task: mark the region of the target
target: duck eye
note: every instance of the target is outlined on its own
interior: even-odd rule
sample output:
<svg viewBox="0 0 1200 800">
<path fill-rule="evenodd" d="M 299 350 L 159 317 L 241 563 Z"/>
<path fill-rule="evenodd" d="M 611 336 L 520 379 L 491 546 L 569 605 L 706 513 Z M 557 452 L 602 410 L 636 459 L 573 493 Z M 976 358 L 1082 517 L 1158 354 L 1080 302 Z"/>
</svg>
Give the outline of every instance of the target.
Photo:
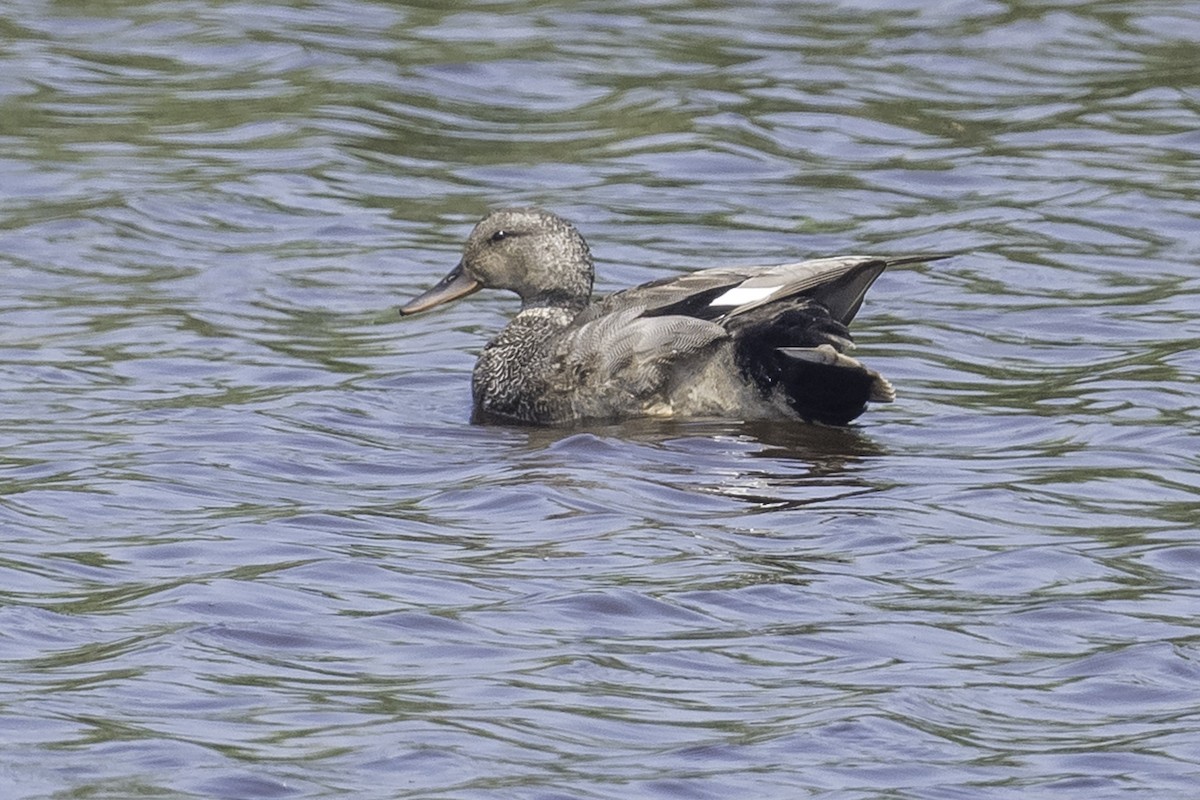
<svg viewBox="0 0 1200 800">
<path fill-rule="evenodd" d="M 489 241 L 496 243 L 502 241 L 510 236 L 510 233 L 508 231 L 501 229 L 492 234 Z"/>
</svg>

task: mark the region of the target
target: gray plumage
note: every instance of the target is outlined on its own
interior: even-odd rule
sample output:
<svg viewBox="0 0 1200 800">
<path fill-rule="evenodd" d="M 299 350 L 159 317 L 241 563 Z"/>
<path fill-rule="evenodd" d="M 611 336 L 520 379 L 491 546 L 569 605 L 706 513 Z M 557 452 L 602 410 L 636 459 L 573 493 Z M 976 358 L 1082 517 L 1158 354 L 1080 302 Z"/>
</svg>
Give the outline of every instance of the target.
<svg viewBox="0 0 1200 800">
<path fill-rule="evenodd" d="M 553 214 L 537 209 L 506 209 L 490 214 L 473 229 L 459 264 L 444 280 L 400 309 L 403 314 L 415 313 L 483 288 L 510 289 L 522 298 L 522 310 L 481 352 L 472 381 L 476 420 L 552 424 L 652 415 L 686 417 L 792 418 L 843 424 L 860 415 L 867 402 L 890 402 L 895 394 L 887 380 L 845 353 L 854 347 L 847 328 L 872 283 L 890 265 L 938 259 L 942 254 L 904 257 L 841 256 L 773 266 L 711 269 L 649 283 L 590 301 L 594 267 L 587 243 L 571 224 Z"/>
</svg>

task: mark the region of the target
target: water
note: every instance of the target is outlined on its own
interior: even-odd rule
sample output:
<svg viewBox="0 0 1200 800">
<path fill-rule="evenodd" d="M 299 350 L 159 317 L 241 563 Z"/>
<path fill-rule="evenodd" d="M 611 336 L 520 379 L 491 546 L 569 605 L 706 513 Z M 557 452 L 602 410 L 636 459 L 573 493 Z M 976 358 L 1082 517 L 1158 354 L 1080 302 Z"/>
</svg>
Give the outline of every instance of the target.
<svg viewBox="0 0 1200 800">
<path fill-rule="evenodd" d="M 0 13 L 0 778 L 5 798 L 479 798 L 1015 798 L 1190 797 L 1200 773 L 1200 547 L 1198 394 L 1200 12 L 1180 3 L 583 3 L 84 3 L 13 0 Z M 591 242 L 605 290 L 695 268 L 845 252 L 959 251 L 951 261 L 884 274 L 856 322 L 862 359 L 893 379 L 900 397 L 844 430 L 720 421 L 650 422 L 555 432 L 467 425 L 473 353 L 514 308 L 513 298 L 491 293 L 403 322 L 389 312 L 452 267 L 469 226 L 489 207 L 541 203 L 574 220 Z"/>
</svg>

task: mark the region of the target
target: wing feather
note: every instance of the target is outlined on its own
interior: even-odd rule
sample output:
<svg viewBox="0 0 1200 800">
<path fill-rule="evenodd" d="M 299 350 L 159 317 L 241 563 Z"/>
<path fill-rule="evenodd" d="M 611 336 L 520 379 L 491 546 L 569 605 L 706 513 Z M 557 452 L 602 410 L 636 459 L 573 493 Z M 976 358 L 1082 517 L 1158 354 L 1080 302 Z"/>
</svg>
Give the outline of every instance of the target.
<svg viewBox="0 0 1200 800">
<path fill-rule="evenodd" d="M 755 308 L 795 296 L 806 295 L 827 307 L 833 317 L 844 324 L 849 323 L 861 306 L 865 293 L 887 267 L 899 264 L 930 261 L 947 257 L 944 253 L 893 258 L 853 255 L 814 259 L 778 265 L 709 269 L 658 280 L 608 295 L 585 310 L 580 321 L 585 322 L 630 307 L 641 307 L 644 317 L 678 314 L 710 320 L 744 313 Z"/>
<path fill-rule="evenodd" d="M 599 389 L 642 395 L 660 391 L 671 366 L 729 335 L 720 325 L 696 318 L 677 315 L 646 317 L 644 308 L 636 306 L 602 316 L 595 320 L 579 322 L 561 338 L 556 350 L 557 356 L 572 375 Z"/>
</svg>

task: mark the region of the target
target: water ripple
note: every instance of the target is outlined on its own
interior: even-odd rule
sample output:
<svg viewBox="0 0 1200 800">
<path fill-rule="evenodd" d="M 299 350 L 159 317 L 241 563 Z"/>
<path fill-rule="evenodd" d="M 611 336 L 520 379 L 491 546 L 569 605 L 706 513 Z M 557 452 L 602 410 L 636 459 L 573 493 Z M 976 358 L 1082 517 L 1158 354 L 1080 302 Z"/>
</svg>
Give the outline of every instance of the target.
<svg viewBox="0 0 1200 800">
<path fill-rule="evenodd" d="M 13 797 L 169 795 L 207 797 L 868 797 L 1187 796 L 1195 775 L 1197 410 L 1195 43 L 1200 17 L 1178 4 L 842 4 L 644 2 L 615 8 L 538 3 L 396 4 L 326 0 L 295 7 L 240 3 L 54 4 L 17 0 L 0 12 L 0 201 L 0 398 L 4 774 Z M 591 241 L 604 290 L 718 263 L 764 263 L 843 251 L 957 251 L 955 259 L 884 274 L 856 322 L 859 356 L 892 378 L 900 395 L 847 430 L 706 420 L 549 431 L 468 425 L 470 368 L 479 345 L 512 313 L 513 298 L 483 294 L 431 316 L 400 321 L 394 307 L 448 271 L 469 225 L 489 206 L 544 203 L 574 219 Z"/>
</svg>

